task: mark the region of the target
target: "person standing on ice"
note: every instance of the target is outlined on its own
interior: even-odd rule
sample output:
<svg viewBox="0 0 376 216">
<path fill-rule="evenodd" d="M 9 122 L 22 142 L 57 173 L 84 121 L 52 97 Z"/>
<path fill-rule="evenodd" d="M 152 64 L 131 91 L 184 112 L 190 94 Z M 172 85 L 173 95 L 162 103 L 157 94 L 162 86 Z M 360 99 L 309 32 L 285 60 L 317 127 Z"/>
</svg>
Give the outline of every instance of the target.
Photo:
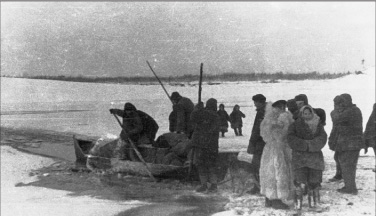
<svg viewBox="0 0 376 216">
<path fill-rule="evenodd" d="M 178 133 L 183 133 L 187 135 L 189 139 L 190 138 L 193 132 L 193 127 L 191 122 L 190 121 L 190 116 L 194 108 L 194 104 L 193 103 L 189 98 L 183 97 L 177 92 L 173 92 L 171 95 L 171 100 L 173 103 L 173 113 L 169 116 L 170 122 L 170 129 L 174 130 L 172 131 Z M 172 127 L 171 126 L 172 124 L 174 126 Z"/>
<path fill-rule="evenodd" d="M 304 94 L 300 94 L 294 97 L 298 110 L 295 111 L 294 116 L 294 120 L 295 120 L 299 117 L 299 113 L 301 108 L 306 105 L 309 105 L 308 101 L 308 97 Z M 313 108 L 315 113 L 319 116 L 321 123 L 324 127 L 326 124 L 326 114 L 325 110 L 324 110 L 320 108 Z"/>
<path fill-rule="evenodd" d="M 263 119 L 264 119 L 266 103 L 266 99 L 264 95 L 260 94 L 257 94 L 252 97 L 252 99 L 256 108 L 256 114 L 252 130 L 252 132 L 247 150 L 247 154 L 248 153 L 253 155 L 251 166 L 250 169 L 255 179 L 258 183 L 258 184 L 254 184 L 252 189 L 250 191 L 251 194 L 255 194 L 259 193 L 260 190 L 258 186 L 259 184 L 259 175 L 260 163 L 261 157 L 265 143 L 263 139 L 260 135 L 260 125 Z"/>
<path fill-rule="evenodd" d="M 302 204 L 301 202 L 306 186 L 308 186 L 308 192 L 314 199 L 314 206 L 316 203 L 316 198 L 319 198 L 319 191 L 322 180 L 322 174 L 325 167 L 322 149 L 325 145 L 327 141 L 327 135 L 321 122 L 320 119 L 311 106 L 305 105 L 300 110 L 299 118 L 289 127 L 287 139 L 288 139 L 288 143 L 292 150 L 292 164 L 294 176 L 296 207 L 300 209 Z"/>
<path fill-rule="evenodd" d="M 291 112 L 285 111 L 286 107 L 286 100 L 279 100 L 274 103 L 269 102 L 266 106 L 265 117 L 261 123 L 260 128 L 260 134 L 265 142 L 266 143 L 263 151 L 260 163 L 260 192 L 265 198 L 265 207 L 271 207 L 275 209 L 288 209 L 289 207 L 281 200 L 288 200 L 293 198 L 294 187 L 293 182 L 293 177 L 291 165 L 291 149 L 288 145 L 287 140 L 287 134 L 289 126 L 294 122 Z"/>
<path fill-rule="evenodd" d="M 364 133 L 364 138 L 366 147 L 365 150 L 365 154 L 368 152 L 368 148 L 371 147 L 373 148 L 375 155 L 376 153 L 376 133 L 375 122 L 376 124 L 375 113 L 376 103 L 374 103 L 372 112 L 367 122 L 366 127 Z"/>
<path fill-rule="evenodd" d="M 363 127 L 362 122 L 363 122 L 361 110 L 356 105 L 352 103 L 352 99 L 351 95 L 345 93 L 340 95 L 340 109 L 334 109 L 332 114 L 333 126 L 329 139 L 329 143 L 330 149 L 333 149 L 338 155 L 338 159 L 343 178 L 345 184 L 343 188 L 337 190 L 338 192 L 356 195 L 358 192 L 355 181 L 356 177 L 356 171 L 360 150 L 365 148 L 363 137 Z"/>
<path fill-rule="evenodd" d="M 242 133 L 242 127 L 243 125 L 242 118 L 245 118 L 245 114 L 240 111 L 240 106 L 236 104 L 233 109 L 232 113 L 230 114 L 230 118 L 231 126 L 233 129 L 236 136 L 243 136 Z"/>
<path fill-rule="evenodd" d="M 220 119 L 219 122 L 220 130 L 222 138 L 223 137 L 225 137 L 224 133 L 228 132 L 228 122 L 231 122 L 228 114 L 225 110 L 224 104 L 220 104 L 219 106 L 219 110 L 217 111 L 217 115 L 218 113 Z"/>
<path fill-rule="evenodd" d="M 331 178 L 330 177 L 329 182 L 333 182 L 342 180 L 342 173 L 340 165 L 338 159 L 338 152 L 334 150 L 335 145 L 331 144 L 333 143 L 334 135 L 331 134 L 335 134 L 336 134 L 338 129 L 337 125 L 336 116 L 338 116 L 337 112 L 342 112 L 343 110 L 343 106 L 342 108 L 341 103 L 343 102 L 342 98 L 339 95 L 334 98 L 334 110 L 330 113 L 333 124 L 331 133 L 329 137 L 329 141 L 328 142 L 330 150 L 334 151 L 334 158 L 336 165 L 336 171 L 335 175 Z"/>
<path fill-rule="evenodd" d="M 116 109 L 109 109 L 110 113 L 117 115 L 123 118 L 122 130 L 120 134 L 120 138 L 115 151 L 115 156 L 123 159 L 134 160 L 139 160 L 129 143 L 129 138 L 135 145 L 144 144 L 153 144 L 154 140 L 159 127 L 158 125 L 152 117 L 140 110 L 137 110 L 135 106 L 131 103 L 125 103 L 124 110 Z"/>
<path fill-rule="evenodd" d="M 193 164 L 197 167 L 201 184 L 201 186 L 195 190 L 198 192 L 204 192 L 208 189 L 208 192 L 217 192 L 217 179 L 216 168 L 218 155 L 219 125 L 219 117 L 217 113 L 217 99 L 211 98 L 206 102 L 206 106 L 204 109 L 202 103 L 197 104 L 194 110 L 191 115 L 191 120 L 195 127 L 192 137 L 190 147 L 194 148 L 193 160 Z M 207 183 L 211 183 L 209 189 Z"/>
</svg>

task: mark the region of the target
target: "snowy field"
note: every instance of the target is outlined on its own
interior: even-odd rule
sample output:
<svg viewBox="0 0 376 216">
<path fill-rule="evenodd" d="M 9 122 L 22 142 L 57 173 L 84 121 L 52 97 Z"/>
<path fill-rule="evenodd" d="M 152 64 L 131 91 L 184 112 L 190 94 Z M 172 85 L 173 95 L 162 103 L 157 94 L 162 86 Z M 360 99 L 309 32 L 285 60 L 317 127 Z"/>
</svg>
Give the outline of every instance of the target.
<svg viewBox="0 0 376 216">
<path fill-rule="evenodd" d="M 130 85 L 114 84 L 80 83 L 45 80 L 36 80 L 9 78 L 1 78 L 1 127 L 50 130 L 62 132 L 69 132 L 92 136 L 101 136 L 118 135 L 120 131 L 118 124 L 107 109 L 114 108 L 122 108 L 125 102 L 132 102 L 137 108 L 146 112 L 156 119 L 160 127 L 158 135 L 168 131 L 168 116 L 171 111 L 171 104 L 161 87 L 157 85 Z M 352 94 L 353 102 L 361 109 L 363 116 L 363 125 L 365 126 L 375 102 L 375 68 L 373 67 L 359 75 L 350 75 L 343 78 L 332 80 L 281 81 L 277 83 L 246 82 L 232 83 L 223 83 L 219 85 L 203 85 L 202 97 L 204 101 L 211 97 L 215 98 L 226 106 L 226 110 L 230 114 L 234 105 L 238 104 L 245 115 L 243 131 L 244 137 L 236 137 L 232 131 L 226 134 L 226 138 L 220 138 L 220 149 L 246 149 L 256 112 L 251 97 L 256 94 L 261 93 L 265 95 L 268 101 L 293 98 L 296 94 L 307 94 L 311 106 L 323 108 L 327 114 L 326 132 L 329 134 L 332 127 L 330 113 L 333 108 L 333 98 L 337 95 L 344 93 Z M 375 215 L 375 175 L 370 169 L 375 167 L 374 153 L 370 148 L 368 154 L 364 155 L 362 150 L 358 166 L 357 181 L 360 191 L 357 196 L 339 194 L 335 190 L 340 184 L 326 183 L 327 179 L 334 174 L 333 152 L 326 145 L 324 152 L 326 167 L 323 178 L 322 201 L 331 209 L 319 215 L 343 215 L 347 216 L 362 215 Z M 289 215 L 289 212 L 264 209 L 262 197 L 247 195 L 237 198 L 230 194 L 223 194 L 229 197 L 231 202 L 225 208 L 230 210 L 215 215 Z M 21 175 L 12 168 L 11 164 L 18 160 L 8 155 L 16 155 L 16 150 L 8 150 L 13 154 L 2 154 L 2 178 L 4 173 L 15 173 L 6 177 L 18 182 Z M 181 95 L 191 98 L 196 104 L 197 98 L 198 86 L 186 85 L 182 87 L 165 85 L 168 92 L 178 91 Z M 10 187 L 9 194 L 16 191 L 2 181 L 2 186 Z M 32 191 L 27 197 L 32 197 L 39 191 Z M 40 205 L 50 205 L 50 201 L 46 200 Z M 317 213 L 308 213 L 305 215 L 316 215 Z M 89 212 L 82 212 L 82 216 Z"/>
</svg>

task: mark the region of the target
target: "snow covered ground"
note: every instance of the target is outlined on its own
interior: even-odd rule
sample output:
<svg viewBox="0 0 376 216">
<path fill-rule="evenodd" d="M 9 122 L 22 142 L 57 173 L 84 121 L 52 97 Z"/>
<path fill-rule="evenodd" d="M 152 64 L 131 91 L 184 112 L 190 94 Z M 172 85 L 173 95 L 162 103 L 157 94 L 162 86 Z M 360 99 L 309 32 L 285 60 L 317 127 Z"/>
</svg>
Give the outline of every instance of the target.
<svg viewBox="0 0 376 216">
<path fill-rule="evenodd" d="M 160 126 L 159 135 L 168 131 L 168 116 L 171 111 L 171 104 L 161 87 L 157 85 L 130 85 L 114 84 L 80 83 L 45 80 L 38 80 L 7 78 L 1 77 L 1 126 L 15 128 L 29 128 L 67 132 L 72 132 L 86 135 L 99 136 L 118 135 L 120 131 L 116 121 L 107 109 L 114 108 L 121 108 L 125 102 L 132 102 L 137 108 L 146 112 L 154 117 Z M 372 107 L 375 102 L 375 68 L 373 67 L 358 75 L 352 74 L 342 78 L 331 80 L 279 81 L 279 83 L 245 82 L 233 83 L 223 83 L 219 85 L 203 85 L 202 96 L 204 102 L 212 96 L 226 106 L 226 110 L 230 114 L 234 105 L 238 104 L 245 115 L 243 131 L 244 137 L 235 137 L 232 131 L 228 131 L 226 138 L 220 138 L 220 149 L 232 148 L 243 149 L 247 147 L 255 114 L 255 108 L 252 101 L 252 96 L 259 93 L 264 94 L 268 100 L 290 99 L 299 94 L 307 94 L 311 106 L 323 108 L 327 114 L 327 124 L 325 128 L 328 134 L 332 127 L 330 112 L 333 108 L 333 99 L 337 94 L 348 93 L 352 95 L 353 101 L 361 110 L 363 114 L 364 127 L 372 111 Z M 367 168 L 375 167 L 374 152 L 370 149 L 368 154 L 364 155 L 362 150 L 358 168 L 358 178 L 362 183 L 358 186 L 363 189 L 358 196 L 340 195 L 334 190 L 341 186 L 330 183 L 323 183 L 323 203 L 331 204 L 331 210 L 320 214 L 325 215 L 332 215 L 336 212 L 340 215 L 374 215 L 375 211 L 375 175 Z M 262 197 L 246 196 L 235 198 L 230 193 L 231 201 L 227 206 L 229 210 L 221 215 L 237 214 L 244 215 L 285 215 L 287 212 L 266 210 L 263 206 Z M 173 86 L 165 85 L 168 92 L 178 91 L 182 95 L 190 98 L 196 103 L 198 96 L 198 86 Z M 334 165 L 333 154 L 326 145 L 324 152 L 327 167 L 324 173 L 324 182 L 333 175 Z M 4 167 L 9 167 L 3 161 L 11 160 L 2 158 L 2 178 Z M 2 202 L 6 194 L 2 191 Z"/>
</svg>

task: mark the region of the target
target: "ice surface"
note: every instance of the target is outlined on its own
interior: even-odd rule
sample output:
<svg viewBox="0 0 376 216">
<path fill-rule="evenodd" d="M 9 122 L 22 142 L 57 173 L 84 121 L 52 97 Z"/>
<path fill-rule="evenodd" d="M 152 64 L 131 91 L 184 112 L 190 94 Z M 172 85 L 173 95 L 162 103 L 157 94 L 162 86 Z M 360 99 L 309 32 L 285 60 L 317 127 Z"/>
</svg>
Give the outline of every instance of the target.
<svg viewBox="0 0 376 216">
<path fill-rule="evenodd" d="M 171 103 L 159 85 L 135 85 L 92 83 L 66 82 L 60 81 L 24 79 L 1 77 L 1 126 L 16 127 L 25 127 L 70 132 L 94 136 L 108 136 L 120 134 L 120 129 L 115 119 L 109 112 L 109 108 L 122 108 L 125 102 L 131 102 L 139 109 L 146 112 L 156 119 L 160 127 L 157 136 L 168 131 L 168 117 L 172 108 Z M 330 113 L 333 108 L 333 99 L 337 94 L 348 93 L 352 95 L 353 101 L 361 110 L 363 114 L 363 124 L 365 125 L 371 113 L 373 104 L 375 100 L 375 68 L 373 67 L 358 75 L 353 74 L 341 78 L 330 80 L 279 81 L 279 83 L 243 82 L 230 83 L 226 82 L 219 85 L 202 85 L 202 98 L 204 102 L 212 96 L 225 105 L 226 111 L 230 114 L 234 105 L 238 104 L 246 117 L 243 121 L 243 137 L 236 137 L 230 127 L 225 138 L 220 138 L 220 145 L 222 149 L 243 149 L 247 148 L 256 111 L 252 101 L 252 96 L 259 93 L 264 94 L 269 102 L 281 99 L 290 99 L 299 94 L 307 94 L 311 106 L 323 108 L 327 114 L 327 124 L 325 128 L 329 135 L 332 126 Z M 196 104 L 198 96 L 198 86 L 172 86 L 165 84 L 166 89 L 170 93 L 177 91 L 183 96 L 191 98 Z M 326 152 L 330 152 L 326 146 Z"/>
</svg>

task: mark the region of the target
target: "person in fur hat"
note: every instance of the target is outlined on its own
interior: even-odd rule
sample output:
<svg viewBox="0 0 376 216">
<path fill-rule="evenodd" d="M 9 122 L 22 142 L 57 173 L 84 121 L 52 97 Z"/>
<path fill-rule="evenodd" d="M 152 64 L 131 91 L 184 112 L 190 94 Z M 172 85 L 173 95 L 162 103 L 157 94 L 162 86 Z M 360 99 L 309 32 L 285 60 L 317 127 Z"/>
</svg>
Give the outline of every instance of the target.
<svg viewBox="0 0 376 216">
<path fill-rule="evenodd" d="M 243 125 L 242 118 L 245 118 L 245 114 L 240 111 L 240 106 L 236 104 L 233 109 L 232 113 L 230 114 L 231 128 L 233 128 L 234 132 L 236 136 L 243 136 L 242 133 L 242 127 Z"/>
<path fill-rule="evenodd" d="M 288 139 L 288 143 L 292 150 L 292 165 L 294 174 L 295 194 L 295 200 L 296 208 L 301 209 L 302 205 L 302 198 L 306 186 L 308 186 L 308 193 L 313 196 L 314 205 L 316 205 L 316 200 L 319 196 L 319 191 L 322 180 L 322 173 L 324 169 L 324 159 L 322 149 L 325 145 L 327 141 L 327 135 L 320 119 L 311 106 L 305 104 L 300 110 L 299 118 L 289 127 L 287 139 Z"/>
<path fill-rule="evenodd" d="M 282 200 L 292 200 L 294 190 L 292 169 L 291 164 L 291 149 L 288 145 L 287 140 L 287 134 L 289 126 L 294 122 L 292 115 L 289 111 L 285 111 L 286 107 L 286 100 L 280 100 L 273 103 L 269 102 L 266 106 L 265 117 L 260 126 L 260 134 L 265 142 L 266 143 L 263 151 L 260 163 L 260 194 L 265 195 L 265 206 L 277 209 L 288 209 L 289 207 Z"/>
<path fill-rule="evenodd" d="M 356 105 L 352 103 L 351 95 L 345 93 L 340 95 L 339 109 L 334 109 L 332 115 L 333 127 L 329 137 L 329 146 L 338 156 L 338 160 L 345 185 L 344 187 L 337 190 L 338 192 L 356 195 L 358 192 L 355 181 L 356 177 L 356 171 L 360 150 L 365 148 L 363 137 L 363 122 L 361 110 Z"/>
<path fill-rule="evenodd" d="M 219 120 L 221 136 L 224 137 L 225 137 L 224 133 L 228 132 L 228 122 L 230 122 L 230 118 L 228 114 L 225 109 L 224 104 L 220 104 L 219 107 L 219 111 L 218 109 L 217 113 L 219 116 L 220 120 Z"/>
<path fill-rule="evenodd" d="M 191 136 L 193 131 L 193 127 L 191 122 L 190 121 L 190 116 L 194 108 L 194 104 L 193 103 L 189 98 L 183 97 L 177 92 L 173 92 L 171 95 L 171 100 L 173 103 L 173 111 L 170 115 L 169 117 L 170 125 L 170 130 L 173 130 L 173 132 L 186 134 L 190 139 Z"/>
<path fill-rule="evenodd" d="M 216 171 L 218 154 L 219 126 L 219 117 L 217 113 L 217 99 L 211 98 L 206 102 L 206 107 L 204 108 L 199 103 L 195 108 L 191 115 L 191 120 L 195 127 L 192 137 L 190 145 L 193 151 L 193 163 L 197 168 L 199 175 L 201 186 L 195 190 L 198 192 L 204 192 L 208 189 L 208 192 L 217 192 L 217 176 Z M 208 183 L 210 183 L 210 187 L 208 187 Z"/>
<path fill-rule="evenodd" d="M 155 120 L 152 117 L 140 110 L 137 110 L 135 106 L 131 103 L 125 103 L 124 110 L 118 109 L 109 109 L 110 113 L 117 115 L 123 118 L 122 130 L 120 134 L 120 138 L 117 146 L 115 150 L 115 157 L 120 157 L 118 158 L 125 159 L 134 160 L 138 161 L 138 157 L 136 156 L 129 143 L 129 139 L 137 145 L 142 144 L 153 144 L 154 140 L 159 127 Z"/>
</svg>

